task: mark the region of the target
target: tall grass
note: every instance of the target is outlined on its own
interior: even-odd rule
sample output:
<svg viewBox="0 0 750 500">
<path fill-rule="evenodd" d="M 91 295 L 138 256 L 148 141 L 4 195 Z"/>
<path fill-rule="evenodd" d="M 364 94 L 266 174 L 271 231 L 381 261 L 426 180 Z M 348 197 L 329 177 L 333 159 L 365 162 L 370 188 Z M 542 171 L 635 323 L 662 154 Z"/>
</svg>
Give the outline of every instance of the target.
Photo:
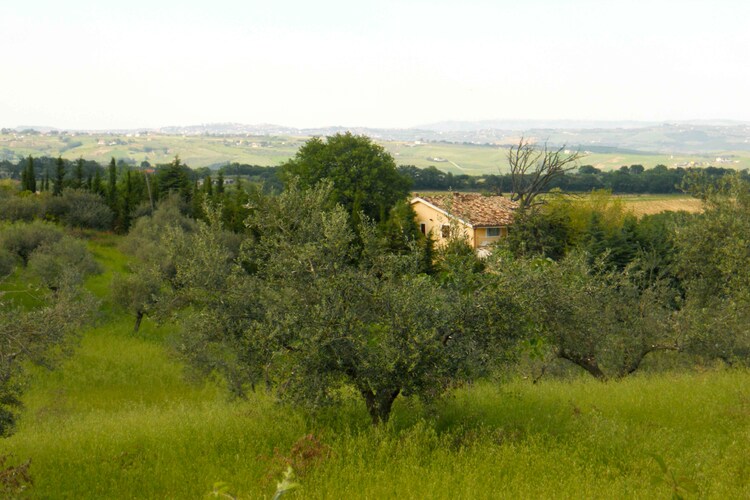
<svg viewBox="0 0 750 500">
<path fill-rule="evenodd" d="M 291 463 L 302 486 L 289 497 L 319 498 L 668 498 L 671 486 L 651 479 L 663 475 L 655 456 L 661 457 L 670 471 L 697 484 L 699 496 L 709 498 L 750 498 L 750 372 L 738 370 L 685 374 L 640 376 L 604 384 L 584 378 L 571 381 L 484 383 L 458 389 L 433 407 L 405 398 L 397 400 L 391 422 L 384 428 L 371 428 L 363 403 L 353 397 L 340 408 L 328 409 L 313 416 L 276 404 L 272 395 L 258 392 L 241 401 L 229 401 L 219 382 L 188 383 L 182 366 L 170 356 L 163 340 L 173 332 L 173 326 L 158 327 L 147 319 L 138 335 L 132 335 L 132 319 L 112 310 L 100 325 L 87 331 L 77 352 L 56 371 L 34 370 L 25 397 L 26 407 L 16 434 L 0 442 L 0 455 L 11 453 L 16 464 L 30 458 L 34 483 L 27 493 L 33 498 L 200 498 L 224 481 L 230 494 L 243 498 L 270 498 L 283 471 Z M 94 242 L 94 250 L 110 269 L 124 263 L 113 246 Z M 107 295 L 100 276 L 87 283 L 96 294 Z"/>
<path fill-rule="evenodd" d="M 388 428 L 370 428 L 363 406 L 356 399 L 313 417 L 275 404 L 272 397 L 258 392 L 244 401 L 228 401 L 218 384 L 195 385 L 185 382 L 181 367 L 167 356 L 153 325 L 145 324 L 142 336 L 132 337 L 128 318 L 88 333 L 76 357 L 56 372 L 39 372 L 26 398 L 27 410 L 16 435 L 0 443 L 0 453 L 12 453 L 19 462 L 31 457 L 35 484 L 29 493 L 38 498 L 193 498 L 203 496 L 218 480 L 227 483 L 232 493 L 244 498 L 270 497 L 287 462 L 297 466 L 302 489 L 293 495 L 309 498 L 667 497 L 669 487 L 650 481 L 661 473 L 653 455 L 661 456 L 671 469 L 695 482 L 705 497 L 747 497 L 750 493 L 750 374 L 743 371 L 640 377 L 608 384 L 582 379 L 572 382 L 546 382 L 536 385 L 521 381 L 498 386 L 489 382 L 458 390 L 433 408 L 407 399 L 400 400 Z M 291 453 L 296 441 L 310 433 L 322 444 L 317 457 L 309 463 Z"/>
</svg>

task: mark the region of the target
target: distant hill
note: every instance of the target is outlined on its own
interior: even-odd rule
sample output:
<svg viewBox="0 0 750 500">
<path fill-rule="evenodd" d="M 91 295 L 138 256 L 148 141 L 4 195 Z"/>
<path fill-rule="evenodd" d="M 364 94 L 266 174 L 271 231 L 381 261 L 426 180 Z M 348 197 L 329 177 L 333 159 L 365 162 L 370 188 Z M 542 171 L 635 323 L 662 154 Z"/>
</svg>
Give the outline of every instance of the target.
<svg viewBox="0 0 750 500">
<path fill-rule="evenodd" d="M 581 120 L 484 120 L 480 121 L 444 121 L 421 125 L 415 128 L 444 132 L 466 132 L 492 129 L 510 131 L 523 131 L 535 129 L 559 129 L 563 130 L 574 129 L 631 128 L 640 128 L 658 125 L 661 122 L 627 121 L 603 121 Z"/>
<path fill-rule="evenodd" d="M 557 145 L 564 145 L 584 150 L 592 150 L 604 148 L 628 152 L 675 154 L 701 154 L 731 151 L 750 151 L 750 122 L 715 121 L 664 123 L 625 121 L 524 120 L 489 120 L 471 122 L 449 121 L 427 124 L 415 128 L 393 129 L 336 126 L 313 128 L 296 128 L 270 124 L 251 125 L 232 123 L 163 127 L 158 132 L 169 135 L 236 135 L 304 137 L 325 136 L 347 131 L 357 134 L 363 134 L 383 141 L 439 141 L 474 144 L 509 145 L 517 142 L 520 136 Z"/>
<path fill-rule="evenodd" d="M 97 131 L 67 131 L 49 127 L 0 128 L 0 161 L 16 161 L 26 156 L 61 156 L 71 159 L 81 157 L 106 163 L 113 157 L 137 164 L 144 162 L 151 164 L 166 163 L 178 155 L 192 167 L 216 167 L 234 162 L 268 166 L 279 165 L 294 155 L 305 140 L 312 136 L 326 136 L 345 131 L 370 136 L 392 153 L 398 164 L 426 167 L 434 164 L 442 170 L 469 174 L 492 173 L 504 168 L 507 148 L 523 136 L 531 140 L 548 143 L 552 147 L 563 146 L 586 153 L 585 162 L 606 170 L 632 164 L 679 166 L 721 166 L 740 169 L 750 168 L 750 123 L 718 121 L 697 123 L 587 122 L 581 121 L 495 121 L 477 122 L 443 122 L 418 128 L 392 129 L 338 126 L 302 129 L 273 124 L 218 123 L 148 129 Z"/>
</svg>

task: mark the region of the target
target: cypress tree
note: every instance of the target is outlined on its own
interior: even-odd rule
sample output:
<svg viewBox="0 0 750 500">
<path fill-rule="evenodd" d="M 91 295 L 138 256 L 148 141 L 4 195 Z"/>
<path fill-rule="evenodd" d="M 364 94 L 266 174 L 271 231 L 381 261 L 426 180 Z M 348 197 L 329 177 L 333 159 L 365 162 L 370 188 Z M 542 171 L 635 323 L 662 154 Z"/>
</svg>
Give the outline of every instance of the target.
<svg viewBox="0 0 750 500">
<path fill-rule="evenodd" d="M 123 233 L 127 232 L 131 223 L 130 216 L 132 208 L 132 200 L 133 188 L 131 180 L 131 173 L 129 169 L 125 176 L 125 180 L 124 191 L 122 195 L 121 223 L 120 228 Z"/>
<path fill-rule="evenodd" d="M 77 189 L 81 189 L 84 185 L 84 162 L 83 158 L 79 158 L 76 162 L 75 173 L 74 177 L 73 188 Z"/>
<path fill-rule="evenodd" d="M 65 174 L 65 168 L 63 159 L 59 156 L 56 162 L 56 176 L 53 193 L 53 196 L 62 196 L 64 178 Z"/>
<path fill-rule="evenodd" d="M 27 189 L 33 193 L 35 193 L 37 188 L 35 176 L 34 165 L 33 159 L 30 155 L 28 158 L 27 171 Z"/>
<path fill-rule="evenodd" d="M 592 212 L 585 235 L 585 248 L 588 254 L 588 261 L 592 266 L 596 261 L 607 249 L 607 235 L 603 227 L 600 213 L 596 212 Z"/>
<path fill-rule="evenodd" d="M 102 184 L 101 174 L 98 168 L 95 172 L 93 180 L 91 184 L 91 191 L 101 196 L 104 194 L 104 190 Z"/>
<path fill-rule="evenodd" d="M 26 167 L 25 166 L 21 172 L 21 190 L 24 191 L 30 190 L 29 189 L 28 168 Z"/>
<path fill-rule="evenodd" d="M 219 170 L 217 181 L 216 192 L 219 196 L 220 195 L 224 193 L 224 180 L 223 171 Z"/>
<path fill-rule="evenodd" d="M 203 190 L 204 194 L 208 197 L 213 197 L 213 184 L 212 180 L 210 176 L 208 176 L 204 179 Z"/>
<path fill-rule="evenodd" d="M 116 212 L 117 210 L 117 193 L 116 189 L 117 179 L 117 170 L 116 163 L 114 157 L 112 157 L 108 167 L 108 184 L 106 193 L 107 195 L 107 202 L 111 209 Z"/>
<path fill-rule="evenodd" d="M 205 214 L 203 208 L 203 202 L 207 197 L 204 185 L 204 190 L 199 189 L 198 182 L 196 179 L 193 184 L 192 194 L 191 201 L 191 207 L 192 217 L 196 219 L 205 219 Z"/>
</svg>

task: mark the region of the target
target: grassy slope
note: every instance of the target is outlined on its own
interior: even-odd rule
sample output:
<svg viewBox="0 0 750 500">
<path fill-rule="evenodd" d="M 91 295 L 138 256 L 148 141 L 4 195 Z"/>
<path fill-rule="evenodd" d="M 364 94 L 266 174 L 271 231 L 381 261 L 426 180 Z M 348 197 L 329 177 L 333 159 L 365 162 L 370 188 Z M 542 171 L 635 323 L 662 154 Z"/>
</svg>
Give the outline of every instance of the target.
<svg viewBox="0 0 750 500">
<path fill-rule="evenodd" d="M 171 325 L 160 328 L 147 320 L 138 336 L 131 333 L 132 319 L 114 312 L 104 303 L 102 324 L 86 332 L 78 352 L 56 372 L 36 372 L 25 398 L 27 408 L 17 434 L 0 442 L 0 453 L 13 453 L 17 460 L 31 458 L 35 483 L 30 493 L 37 498 L 197 498 L 210 491 L 216 481 L 228 482 L 231 492 L 245 498 L 271 497 L 284 464 L 273 454 L 289 455 L 291 446 L 302 436 L 311 432 L 325 444 L 322 460 L 302 469 L 300 496 L 308 498 L 373 498 L 618 497 L 665 498 L 671 493 L 667 486 L 650 482 L 659 469 L 651 454 L 661 455 L 671 470 L 695 480 L 703 497 L 750 497 L 750 372 L 739 371 L 639 377 L 604 385 L 584 378 L 573 382 L 549 381 L 534 385 L 520 380 L 500 386 L 486 382 L 458 391 L 431 410 L 403 398 L 398 402 L 391 425 L 385 429 L 370 429 L 363 406 L 355 399 L 314 419 L 276 405 L 267 395 L 254 394 L 246 401 L 228 402 L 219 385 L 186 383 L 181 366 L 167 355 L 165 338 L 173 331 Z M 107 237 L 91 245 L 108 269 L 122 268 L 124 261 Z M 96 294 L 105 294 L 107 275 L 89 281 Z"/>
</svg>

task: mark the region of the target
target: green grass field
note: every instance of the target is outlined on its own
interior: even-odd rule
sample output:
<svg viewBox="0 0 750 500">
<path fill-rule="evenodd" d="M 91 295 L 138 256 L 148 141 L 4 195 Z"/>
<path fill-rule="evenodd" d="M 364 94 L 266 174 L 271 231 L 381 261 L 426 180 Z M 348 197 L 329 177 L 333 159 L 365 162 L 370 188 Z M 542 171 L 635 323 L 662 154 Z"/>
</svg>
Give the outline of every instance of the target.
<svg viewBox="0 0 750 500">
<path fill-rule="evenodd" d="M 108 271 L 87 281 L 87 286 L 103 300 L 100 323 L 85 332 L 77 352 L 56 371 L 33 370 L 24 399 L 26 406 L 16 434 L 0 441 L 0 454 L 12 454 L 14 464 L 29 459 L 34 483 L 26 493 L 33 498 L 201 498 L 216 488 L 239 498 L 270 498 L 288 462 L 294 466 L 300 486 L 289 498 L 669 498 L 674 490 L 691 498 L 750 498 L 750 373 L 743 370 L 706 370 L 683 374 L 643 375 L 605 384 L 583 377 L 569 381 L 543 380 L 538 385 L 518 378 L 503 383 L 490 381 L 458 389 L 436 405 L 428 408 L 413 399 L 399 399 L 388 427 L 371 428 L 363 403 L 353 398 L 340 407 L 313 416 L 276 404 L 272 396 L 260 391 L 241 401 L 229 401 L 219 382 L 190 382 L 182 365 L 170 355 L 169 340 L 176 327 L 145 321 L 139 334 L 132 334 L 132 318 L 114 310 L 106 299 L 111 271 L 122 269 L 126 261 L 116 248 L 117 237 L 102 235 L 91 240 L 90 247 Z M 657 460 L 662 460 L 668 472 L 663 472 Z"/>
<path fill-rule="evenodd" d="M 279 165 L 293 156 L 308 137 L 227 136 L 223 137 L 205 136 L 151 135 L 80 135 L 72 137 L 29 135 L 19 138 L 9 134 L 0 134 L 0 159 L 21 156 L 59 155 L 72 160 L 81 157 L 105 164 L 111 157 L 132 159 L 139 162 L 146 160 L 153 164 L 168 163 L 177 155 L 193 168 L 236 162 L 269 166 Z M 432 165 L 455 174 L 482 175 L 508 171 L 505 150 L 498 147 L 455 143 L 423 143 L 396 141 L 379 141 L 394 157 L 397 164 L 424 167 Z M 641 164 L 650 169 L 659 163 L 672 167 L 694 163 L 741 169 L 750 167 L 750 153 L 730 151 L 709 155 L 625 154 L 589 154 L 580 163 L 593 165 L 604 170 L 616 169 L 623 165 Z M 716 156 L 731 156 L 737 163 L 715 164 Z"/>
</svg>

